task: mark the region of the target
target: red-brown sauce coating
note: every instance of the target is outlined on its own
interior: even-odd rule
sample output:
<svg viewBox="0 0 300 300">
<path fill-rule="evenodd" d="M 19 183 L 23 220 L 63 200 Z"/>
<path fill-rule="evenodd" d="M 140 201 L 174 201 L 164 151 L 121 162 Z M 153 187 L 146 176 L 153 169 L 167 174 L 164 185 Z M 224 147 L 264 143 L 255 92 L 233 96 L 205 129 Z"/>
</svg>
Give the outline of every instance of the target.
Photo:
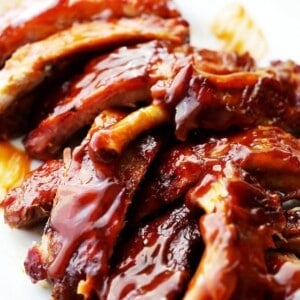
<svg viewBox="0 0 300 300">
<path fill-rule="evenodd" d="M 275 248 L 273 235 L 282 231 L 285 225 L 285 218 L 280 205 L 281 198 L 276 194 L 272 194 L 265 191 L 243 172 L 231 167 L 229 162 L 219 170 L 212 170 L 200 180 L 199 185 L 189 192 L 187 200 L 202 206 L 208 213 L 200 219 L 200 227 L 206 247 L 204 255 L 195 276 L 195 281 L 190 282 L 190 288 L 187 299 L 193 299 L 190 297 L 198 297 L 202 299 L 215 295 L 219 298 L 234 299 L 264 299 L 268 297 L 283 298 L 286 293 L 294 293 L 283 285 L 277 277 L 285 276 L 281 272 L 272 278 L 269 274 L 265 257 L 267 249 Z M 217 280 L 226 285 L 226 290 L 220 286 L 214 286 L 213 280 Z M 216 193 L 214 197 L 208 196 L 212 193 Z M 286 277 L 280 280 L 286 281 Z"/>
<path fill-rule="evenodd" d="M 14 189 L 10 190 L 4 199 L 3 204 L 5 221 L 11 226 L 16 227 L 29 226 L 35 224 L 48 217 L 50 213 L 57 188 L 61 181 L 61 177 L 63 172 L 63 164 L 62 160 L 50 160 L 33 171 L 28 173 L 22 184 Z"/>
<path fill-rule="evenodd" d="M 151 0 L 131 2 L 122 0 L 95 0 L 91 1 L 85 0 L 74 1 L 68 0 L 49 0 L 45 1 L 33 0 L 23 0 L 20 6 L 4 14 L 0 23 L 0 65 L 19 47 L 27 43 L 40 40 L 58 31 L 69 27 L 74 23 L 97 19 L 102 19 L 119 18 L 123 16 L 133 17 L 138 16 L 143 13 L 153 14 L 165 17 L 175 17 L 179 15 L 172 3 L 167 0 L 163 0 L 155 1 Z"/>
<path fill-rule="evenodd" d="M 178 299 L 185 287 L 191 275 L 193 269 L 197 263 L 195 259 L 201 250 L 200 236 L 195 218 L 189 209 L 183 206 L 166 213 L 145 225 L 138 228 L 117 247 L 115 255 L 115 265 L 106 283 L 101 299 L 140 299 L 141 297 L 155 299 Z"/>
<path fill-rule="evenodd" d="M 51 256 L 45 260 L 34 247 L 29 251 L 25 265 L 27 271 L 34 280 L 39 280 L 47 278 L 54 282 L 54 295 L 61 295 L 62 299 L 76 298 L 76 287 L 80 280 L 87 280 L 84 284 L 83 293 L 90 295 L 100 289 L 109 269 L 109 262 L 117 237 L 124 226 L 125 216 L 132 197 L 145 172 L 155 156 L 159 148 L 159 139 L 146 135 L 129 147 L 120 160 L 108 165 L 93 162 L 89 156 L 86 143 L 74 150 L 72 155 L 71 164 L 67 168 L 67 172 L 64 183 L 58 187 L 51 215 L 44 234 L 47 241 L 47 246 L 53 251 Z"/>
</svg>

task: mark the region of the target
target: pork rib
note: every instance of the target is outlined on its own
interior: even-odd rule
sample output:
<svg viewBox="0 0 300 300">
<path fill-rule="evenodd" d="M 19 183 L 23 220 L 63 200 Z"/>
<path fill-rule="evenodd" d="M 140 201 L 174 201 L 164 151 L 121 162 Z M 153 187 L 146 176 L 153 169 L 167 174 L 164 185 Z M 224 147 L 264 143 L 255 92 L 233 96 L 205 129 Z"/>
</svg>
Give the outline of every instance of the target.
<svg viewBox="0 0 300 300">
<path fill-rule="evenodd" d="M 16 49 L 25 44 L 34 42 L 45 38 L 57 32 L 65 29 L 76 23 L 98 19 L 108 19 L 124 17 L 136 17 L 142 14 L 154 14 L 166 18 L 180 16 L 174 5 L 170 0 L 161 0 L 157 1 L 149 0 L 127 1 L 121 0 L 82 0 L 78 1 L 64 0 L 44 1 L 34 0 L 23 0 L 17 7 L 9 11 L 1 17 L 0 26 L 0 67 L 4 62 Z"/>
<path fill-rule="evenodd" d="M 125 237 L 123 242 L 115 249 L 115 261 L 102 293 L 100 299 L 147 299 L 177 299 L 185 289 L 200 255 L 201 241 L 197 224 L 195 217 L 189 209 L 183 205 L 174 209 L 136 229 L 129 237 Z"/>
<path fill-rule="evenodd" d="M 91 295 L 99 292 L 109 269 L 109 261 L 117 238 L 124 225 L 125 216 L 132 197 L 150 164 L 157 153 L 160 143 L 158 139 L 149 135 L 140 138 L 125 151 L 118 162 L 110 165 L 94 164 L 89 157 L 86 145 L 75 149 L 73 153 L 71 163 L 66 175 L 68 179 L 58 189 L 49 221 L 45 229 L 41 245 L 32 247 L 29 251 L 25 264 L 27 272 L 34 281 L 47 278 L 54 283 L 53 294 L 54 299 L 82 299 L 77 293 L 77 286 L 80 281 L 80 292 L 84 294 L 88 300 Z"/>
<path fill-rule="evenodd" d="M 97 110 L 107 106 L 118 105 L 130 105 L 137 101 L 142 101 L 161 98 L 167 93 L 166 89 L 173 80 L 178 71 L 192 60 L 192 54 L 196 67 L 208 71 L 214 71 L 222 74 L 235 71 L 254 69 L 254 63 L 250 56 L 238 56 L 231 53 L 219 53 L 214 51 L 200 50 L 186 45 L 182 47 L 175 48 L 167 46 L 163 43 L 153 42 L 148 44 L 127 48 L 122 48 L 107 56 L 96 59 L 87 66 L 82 76 L 76 78 L 71 82 L 61 98 L 53 100 L 51 95 L 52 101 L 58 104 L 45 120 L 41 122 L 37 128 L 30 133 L 25 143 L 26 150 L 34 157 L 44 159 L 52 157 L 62 145 L 69 135 L 73 133 L 85 123 L 91 122 L 91 118 Z M 172 109 L 158 110 L 158 106 L 150 106 L 149 110 L 161 112 L 155 115 L 169 116 Z M 124 126 L 124 132 L 130 133 L 135 128 L 140 128 L 140 122 L 138 117 L 134 123 L 131 119 L 132 129 Z M 145 120 L 146 128 L 160 124 Z M 143 109 L 135 115 L 143 115 Z M 171 86 L 169 93 L 174 94 Z M 106 138 L 102 133 L 102 140 Z M 101 146 L 105 153 L 104 145 Z"/>
<path fill-rule="evenodd" d="M 57 187 L 60 183 L 64 169 L 64 164 L 62 160 L 49 160 L 33 171 L 28 174 L 26 178 L 20 186 L 13 189 L 7 194 L 3 201 L 2 205 L 4 209 L 4 215 L 5 221 L 9 226 L 18 228 L 31 226 L 36 224 L 43 220 L 49 216 L 52 205 L 56 192 Z"/>
<path fill-rule="evenodd" d="M 239 127 L 245 129 L 259 125 L 276 125 L 296 133 L 300 128 L 297 119 L 299 109 L 298 101 L 299 95 L 298 89 L 300 84 L 298 67 L 293 65 L 285 72 L 291 72 L 290 78 L 283 78 L 274 71 L 272 66 L 270 69 L 251 71 L 252 65 L 247 63 L 247 58 L 241 59 L 241 63 L 237 59 L 227 63 L 224 55 L 215 55 L 211 52 L 195 49 L 190 47 L 188 51 L 182 47 L 184 58 L 178 56 L 173 63 L 175 71 L 171 72 L 168 77 L 155 83 L 151 88 L 153 103 L 147 108 L 143 108 L 133 113 L 132 118 L 123 124 L 121 128 L 112 128 L 102 133 L 96 143 L 103 154 L 112 153 L 116 154 L 121 151 L 113 145 L 120 139 L 121 131 L 124 139 L 130 140 L 142 131 L 171 120 L 175 114 L 176 136 L 179 140 L 185 140 L 193 130 L 210 129 L 221 131 L 234 127 Z M 162 118 L 144 117 L 144 110 L 155 112 L 155 116 L 165 116 Z M 102 153 L 98 153 L 100 160 Z M 283 73 L 280 69 L 277 73 Z M 272 111 L 268 108 L 272 106 Z"/>
<path fill-rule="evenodd" d="M 5 120 L 6 111 L 8 113 L 13 106 L 16 112 L 19 105 L 16 105 L 21 98 L 36 88 L 47 77 L 53 75 L 52 70 L 63 61 L 70 59 L 80 53 L 84 52 L 109 49 L 125 44 L 136 42 L 147 41 L 155 39 L 160 39 L 167 40 L 175 44 L 181 44 L 187 39 L 188 33 L 188 27 L 185 21 L 178 19 L 171 19 L 165 20 L 155 16 L 149 16 L 140 18 L 126 19 L 124 18 L 108 22 L 100 21 L 96 21 L 80 24 L 76 24 L 69 29 L 60 32 L 51 36 L 44 40 L 32 44 L 28 44 L 18 49 L 8 61 L 0 72 L 0 111 L 1 121 L 0 125 L 2 138 L 8 137 L 6 125 L 2 120 Z M 30 110 L 30 104 L 26 109 Z"/>
<path fill-rule="evenodd" d="M 220 165 L 220 170 L 213 170 L 205 175 L 200 181 L 198 185 L 189 192 L 187 199 L 205 210 L 206 214 L 200 220 L 200 230 L 206 246 L 203 257 L 185 295 L 184 300 L 213 298 L 218 299 L 264 299 L 268 298 L 283 299 L 292 298 L 299 290 L 298 281 L 300 269 L 299 265 L 286 263 L 273 275 L 269 269 L 266 260 L 266 255 L 269 250 L 277 248 L 272 237 L 283 232 L 285 225 L 285 217 L 280 205 L 281 201 L 280 196 L 266 191 L 259 185 L 245 172 L 235 166 L 230 162 Z"/>
<path fill-rule="evenodd" d="M 101 56 L 97 58 L 87 65 L 83 75 L 75 78 L 69 85 L 64 97 L 59 100 L 54 100 L 58 103 L 54 109 L 28 136 L 25 141 L 25 147 L 29 154 L 40 159 L 46 159 L 55 155 L 67 139 L 79 129 L 83 126 L 91 123 L 94 117 L 104 108 L 115 106 L 123 106 L 132 107 L 138 102 L 145 101 L 149 101 L 151 98 L 150 88 L 152 83 L 169 76 L 172 71 L 170 67 L 176 59 L 176 54 L 171 53 L 173 48 L 163 42 L 153 41 L 151 42 L 137 45 L 133 47 L 123 47 L 107 55 Z M 184 55 L 180 52 L 178 55 Z"/>
<path fill-rule="evenodd" d="M 152 171 L 148 173 L 139 191 L 133 204 L 133 211 L 132 221 L 137 222 L 180 199 L 199 179 L 202 175 L 209 171 L 214 165 L 219 165 L 221 161 L 225 162 L 230 161 L 247 171 L 253 176 L 264 186 L 275 191 L 280 191 L 284 193 L 300 190 L 300 144 L 299 140 L 278 127 L 265 126 L 261 126 L 239 133 L 232 134 L 225 137 L 219 135 L 197 144 L 173 146 L 160 154 Z M 292 195 L 289 197 L 296 197 Z"/>
<path fill-rule="evenodd" d="M 26 178 L 20 186 L 13 189 L 7 194 L 3 201 L 2 205 L 4 209 L 4 217 L 6 222 L 12 227 L 26 227 L 34 225 L 49 217 L 58 186 L 64 183 L 66 174 L 65 173 L 69 165 L 69 150 L 66 150 L 65 159 L 51 160 L 47 161 L 39 167 L 28 174 Z M 86 137 L 82 142 L 82 146 L 88 143 L 95 132 L 101 129 L 106 128 L 119 121 L 125 116 L 125 113 L 117 110 L 104 110 L 97 117 L 94 122 Z"/>
</svg>

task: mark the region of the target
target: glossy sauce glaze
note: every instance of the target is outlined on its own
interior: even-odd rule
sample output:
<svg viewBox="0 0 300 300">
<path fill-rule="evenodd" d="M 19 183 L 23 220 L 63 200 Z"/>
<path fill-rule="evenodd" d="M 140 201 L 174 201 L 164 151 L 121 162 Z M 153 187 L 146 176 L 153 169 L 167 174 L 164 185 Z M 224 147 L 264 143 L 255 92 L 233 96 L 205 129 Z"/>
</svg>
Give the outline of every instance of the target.
<svg viewBox="0 0 300 300">
<path fill-rule="evenodd" d="M 57 255 L 48 268 L 48 276 L 51 278 L 57 278 L 62 277 L 69 263 L 72 256 L 80 244 L 90 236 L 97 235 L 97 243 L 102 246 L 102 252 L 107 253 L 106 247 L 112 247 L 112 243 L 106 240 L 114 235 L 106 235 L 106 233 L 112 230 L 120 218 L 120 215 L 124 214 L 121 203 L 124 191 L 120 185 L 112 180 L 106 180 L 93 187 L 90 186 L 85 189 L 81 186 L 64 186 L 58 189 L 56 198 L 60 199 L 52 211 L 50 222 L 51 226 L 54 231 L 58 232 L 62 241 L 61 247 Z"/>
<path fill-rule="evenodd" d="M 63 87 L 61 92 L 55 92 L 49 96 L 52 102 L 57 103 L 54 109 L 48 113 L 48 115 L 34 130 L 30 132 L 25 141 L 26 150 L 33 156 L 43 159 L 48 158 L 54 155 L 57 148 L 61 147 L 64 141 L 73 134 L 81 127 L 91 123 L 94 117 L 102 110 L 109 107 L 119 106 L 126 107 L 134 107 L 141 103 L 149 102 L 151 100 L 150 87 L 152 83 L 169 75 L 165 70 L 165 65 L 175 60 L 175 56 L 170 54 L 171 48 L 166 43 L 157 41 L 141 44 L 131 47 L 123 47 L 107 55 L 100 56 L 89 63 L 86 67 L 82 75 L 75 77 Z M 61 130 L 62 123 L 66 126 L 68 126 L 68 130 Z M 54 137 L 48 133 L 57 133 Z"/>
<path fill-rule="evenodd" d="M 52 34 L 69 27 L 75 23 L 98 19 L 104 19 L 119 18 L 125 16 L 130 17 L 134 17 L 138 16 L 142 13 L 154 14 L 164 17 L 175 17 L 179 15 L 172 3 L 167 0 L 153 1 L 153 0 L 130 2 L 132 1 L 114 0 L 92 0 L 94 1 L 82 0 L 73 1 L 69 0 L 48 0 L 44 1 L 34 0 L 22 0 L 20 5 L 16 8 L 7 12 L 2 16 L 0 24 L 0 65 L 2 66 L 6 58 L 10 56 L 17 48 L 27 43 L 37 41 L 45 38 Z"/>
<path fill-rule="evenodd" d="M 100 299 L 170 299 L 178 299 L 190 278 L 193 270 L 197 262 L 195 258 L 201 253 L 201 241 L 196 220 L 191 211 L 183 206 L 170 211 L 135 230 L 129 237 L 125 237 L 123 242 L 116 248 L 114 265 L 104 287 L 103 292 Z"/>
<path fill-rule="evenodd" d="M 50 160 L 36 169 L 26 174 L 24 181 L 17 187 L 9 191 L 3 201 L 4 214 L 5 222 L 9 224 L 12 227 L 25 227 L 33 225 L 45 219 L 49 216 L 57 189 L 57 187 L 61 182 L 64 168 L 62 160 Z"/>
<path fill-rule="evenodd" d="M 286 95 L 283 92 L 280 85 L 276 80 L 263 75 L 258 74 L 251 78 L 249 77 L 250 82 L 242 87 L 240 86 L 228 88 L 226 86 L 231 76 L 235 77 L 234 73 L 231 75 L 223 75 L 222 82 L 216 82 L 220 79 L 204 75 L 202 76 L 192 76 L 189 85 L 191 87 L 182 98 L 176 108 L 175 123 L 176 121 L 176 135 L 180 140 L 184 140 L 192 130 L 199 128 L 211 129 L 221 131 L 237 126 L 241 128 L 246 128 L 253 127 L 258 124 L 265 124 L 274 123 L 285 115 L 288 108 Z M 247 80 L 248 74 L 246 73 L 240 77 L 240 81 Z M 268 109 L 272 104 L 273 110 Z M 223 87 L 217 86 L 225 84 Z"/>
<path fill-rule="evenodd" d="M 263 186 L 267 186 L 274 191 L 280 191 L 286 193 L 300 188 L 300 183 L 299 179 L 300 171 L 300 163 L 299 159 L 300 147 L 299 140 L 277 127 L 265 126 L 259 126 L 259 127 L 240 132 L 223 135 L 216 135 L 208 139 L 204 139 L 202 143 L 196 144 L 174 146 L 161 153 L 157 159 L 156 165 L 149 173 L 142 184 L 141 190 L 136 194 L 136 200 L 133 204 L 133 219 L 136 221 L 140 220 L 173 203 L 182 197 L 187 191 L 192 186 L 206 173 L 213 169 L 218 170 L 222 170 L 222 162 L 227 161 L 231 161 L 236 165 L 247 171 L 259 181 Z M 283 180 L 288 177 L 290 180 Z"/>
<path fill-rule="evenodd" d="M 28 273 L 35 280 L 46 278 L 54 282 L 53 295 L 62 295 L 63 299 L 74 299 L 81 298 L 76 293 L 78 283 L 80 283 L 79 293 L 90 297 L 94 292 L 98 292 L 109 269 L 109 261 L 117 238 L 124 225 L 125 216 L 132 197 L 139 183 L 157 151 L 159 144 L 156 138 L 149 136 L 143 138 L 132 145 L 132 149 L 124 153 L 122 160 L 109 165 L 93 163 L 90 158 L 87 149 L 87 144 L 77 148 L 73 152 L 71 163 L 67 169 L 66 182 L 58 187 L 56 196 L 50 218 L 44 233 L 44 241 L 41 250 L 48 246 L 53 251 L 51 257 L 46 259 L 42 257 L 38 248 L 34 247 L 29 251 L 25 265 Z M 140 154 L 133 156 L 132 151 Z"/>
<path fill-rule="evenodd" d="M 0 142 L 0 205 L 5 196 L 7 191 L 21 184 L 25 176 L 29 170 L 31 161 L 28 155 L 23 151 L 18 149 L 8 142 Z"/>
<path fill-rule="evenodd" d="M 140 101 L 148 100 L 149 94 L 146 90 L 149 89 L 150 84 L 148 70 L 156 55 L 161 44 L 156 41 L 131 47 L 123 47 L 116 51 L 107 55 L 101 56 L 95 59 L 87 65 L 82 75 L 76 78 L 68 84 L 68 88 L 65 92 L 66 96 L 59 101 L 51 116 L 56 116 L 72 110 L 78 110 L 83 105 L 87 105 L 89 101 L 107 101 L 106 97 L 111 97 L 111 93 L 118 93 L 120 88 L 122 92 L 125 92 L 123 85 L 126 85 L 126 93 L 132 90 L 139 94 L 139 88 L 145 90 L 145 96 L 141 95 Z M 113 103 L 108 104 L 113 106 Z"/>
<path fill-rule="evenodd" d="M 279 299 L 290 296 L 297 290 L 297 279 L 300 269 L 295 266 L 295 275 L 290 287 L 282 284 L 288 280 L 283 269 L 289 266 L 284 264 L 277 274 L 272 277 L 266 263 L 266 254 L 268 249 L 275 249 L 273 235 L 282 232 L 285 226 L 285 219 L 281 204 L 280 195 L 270 193 L 261 188 L 248 174 L 234 167 L 228 161 L 219 171 L 213 170 L 199 181 L 199 185 L 191 190 L 188 195 L 187 201 L 197 204 L 205 210 L 206 214 L 200 221 L 200 230 L 206 246 L 204 255 L 184 299 L 205 299 L 213 295 L 220 299 L 265 299 L 269 297 Z M 215 280 L 223 284 L 215 285 Z"/>
</svg>

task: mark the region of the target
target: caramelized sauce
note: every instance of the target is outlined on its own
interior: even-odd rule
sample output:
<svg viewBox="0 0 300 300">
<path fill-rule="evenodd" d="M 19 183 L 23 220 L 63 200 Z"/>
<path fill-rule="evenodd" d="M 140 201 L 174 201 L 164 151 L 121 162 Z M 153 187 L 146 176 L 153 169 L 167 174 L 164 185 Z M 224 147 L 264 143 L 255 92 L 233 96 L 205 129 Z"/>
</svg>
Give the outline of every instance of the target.
<svg viewBox="0 0 300 300">
<path fill-rule="evenodd" d="M 202 252 L 200 237 L 196 220 L 190 211 L 184 205 L 155 219 L 146 225 L 140 227 L 116 249 L 115 256 L 118 264 L 113 268 L 112 274 L 108 280 L 105 293 L 100 299 L 137 299 L 141 298 L 146 299 L 177 299 L 184 289 L 191 275 L 191 271 L 197 265 L 197 260 L 193 260 Z"/>
<path fill-rule="evenodd" d="M 78 22 L 82 22 L 95 19 L 106 19 L 119 18 L 124 16 L 131 17 L 135 17 L 145 13 L 157 15 L 164 17 L 172 17 L 180 15 L 168 0 L 155 0 L 141 1 L 117 0 L 99 0 L 95 1 L 83 0 L 78 0 L 74 1 L 70 0 L 34 0 L 30 1 L 20 1 L 19 5 L 14 9 L 9 11 L 1 17 L 0 24 L 0 67 L 4 61 L 8 57 L 19 47 L 29 42 L 41 40 L 58 31 L 65 29 Z M 7 8 L 10 6 L 6 4 Z"/>
<path fill-rule="evenodd" d="M 7 142 L 0 142 L 0 202 L 2 200 L 8 190 L 19 185 L 23 180 L 30 167 L 30 159 L 26 153 L 18 149 L 9 143 Z"/>
<path fill-rule="evenodd" d="M 121 186 L 117 183 L 106 180 L 94 187 L 72 186 L 64 186 L 58 189 L 57 196 L 60 200 L 57 205 L 53 208 L 50 221 L 54 230 L 58 231 L 61 237 L 62 243 L 61 249 L 55 259 L 49 267 L 48 274 L 53 278 L 59 277 L 63 275 L 72 255 L 73 255 L 77 248 L 88 235 L 98 232 L 98 238 L 105 242 L 105 236 L 109 235 L 109 231 L 114 227 L 114 223 L 123 207 L 120 203 L 123 194 Z"/>
<path fill-rule="evenodd" d="M 137 46 L 133 48 L 123 47 L 117 52 L 107 55 L 101 56 L 92 61 L 85 69 L 83 75 L 79 77 L 69 85 L 67 95 L 56 107 L 53 113 L 53 116 L 59 115 L 65 112 L 78 109 L 92 101 L 107 102 L 107 100 L 111 100 L 114 95 L 120 92 L 119 89 L 124 89 L 123 85 L 126 83 L 126 93 L 134 89 L 136 93 L 138 89 L 147 87 L 148 76 L 147 71 L 147 67 L 156 51 L 157 44 L 154 42 L 145 45 Z M 140 101 L 146 100 L 141 96 Z M 107 105 L 114 105 L 110 103 L 104 103 Z M 150 96 L 145 93 L 146 97 Z M 124 95 L 125 98 L 129 96 Z"/>
</svg>

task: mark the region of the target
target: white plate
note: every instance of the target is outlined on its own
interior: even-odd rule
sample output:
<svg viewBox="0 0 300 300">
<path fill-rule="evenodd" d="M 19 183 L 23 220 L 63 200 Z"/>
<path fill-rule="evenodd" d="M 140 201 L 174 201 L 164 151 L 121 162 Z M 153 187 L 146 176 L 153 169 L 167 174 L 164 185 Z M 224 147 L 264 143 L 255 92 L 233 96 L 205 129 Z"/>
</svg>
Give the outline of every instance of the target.
<svg viewBox="0 0 300 300">
<path fill-rule="evenodd" d="M 257 24 L 263 31 L 266 37 L 269 48 L 268 59 L 293 59 L 300 64 L 300 42 L 299 38 L 300 26 L 300 20 L 299 16 L 300 8 L 300 1 L 296 0 L 282 0 L 268 1 L 253 0 L 251 1 L 242 0 L 234 2 L 241 2 L 249 12 Z M 35 232 L 20 230 L 13 230 L 3 224 L 3 219 L 1 214 L 0 219 L 0 298 L 7 300 L 46 300 L 50 299 L 50 290 L 45 288 L 44 284 L 33 285 L 24 272 L 23 267 L 23 260 L 26 253 L 26 249 L 31 245 L 33 241 L 39 241 L 40 235 Z M 213 37 L 210 31 L 210 24 L 217 14 L 222 10 L 226 3 L 231 3 L 234 1 L 224 0 L 210 0 L 206 1 L 196 0 L 177 0 L 181 11 L 192 26 L 192 43 L 202 47 L 209 47 L 218 48 L 218 43 Z M 0 0 L 0 5 L 6 0 Z"/>
</svg>

